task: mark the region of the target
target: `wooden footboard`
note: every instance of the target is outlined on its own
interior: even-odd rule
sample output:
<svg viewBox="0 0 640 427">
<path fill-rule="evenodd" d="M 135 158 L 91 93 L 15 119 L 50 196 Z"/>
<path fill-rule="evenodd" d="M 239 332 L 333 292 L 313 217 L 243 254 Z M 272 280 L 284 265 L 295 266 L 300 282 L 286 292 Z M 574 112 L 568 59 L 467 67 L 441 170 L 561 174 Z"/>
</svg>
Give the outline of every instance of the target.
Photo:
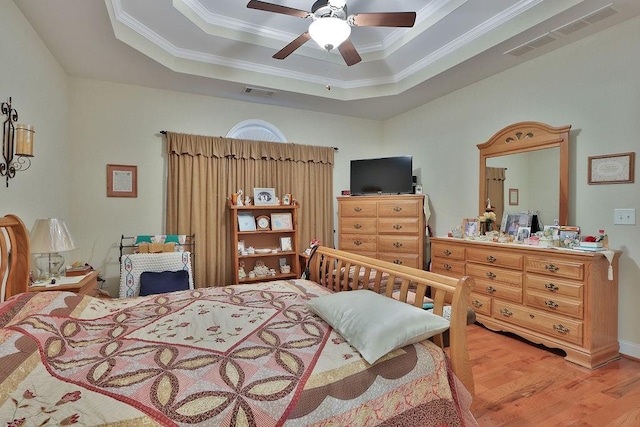
<svg viewBox="0 0 640 427">
<path fill-rule="evenodd" d="M 16 215 L 7 215 L 0 218 L 0 302 L 12 296 L 26 291 L 28 287 L 30 251 L 28 231 L 23 222 Z"/>
<path fill-rule="evenodd" d="M 392 297 L 394 286 L 380 286 L 384 274 L 387 283 L 391 284 L 401 280 L 399 299 L 405 303 L 410 292 L 415 293 L 413 305 L 422 308 L 423 300 L 430 287 L 431 297 L 434 301 L 434 313 L 442 316 L 445 301 L 450 301 L 451 309 L 450 330 L 450 358 L 455 374 L 470 392 L 474 394 L 474 382 L 468 354 L 466 337 L 467 309 L 469 305 L 469 296 L 474 284 L 473 279 L 468 277 L 458 279 L 395 264 L 325 247 L 319 247 L 309 262 L 310 280 L 320 284 L 335 292 L 357 289 L 371 289 L 380 294 L 383 287 L 385 296 Z M 442 346 L 442 335 L 435 336 L 433 341 Z M 369 282 L 370 277 L 375 277 L 372 286 Z M 347 274 L 335 274 L 343 271 Z"/>
</svg>

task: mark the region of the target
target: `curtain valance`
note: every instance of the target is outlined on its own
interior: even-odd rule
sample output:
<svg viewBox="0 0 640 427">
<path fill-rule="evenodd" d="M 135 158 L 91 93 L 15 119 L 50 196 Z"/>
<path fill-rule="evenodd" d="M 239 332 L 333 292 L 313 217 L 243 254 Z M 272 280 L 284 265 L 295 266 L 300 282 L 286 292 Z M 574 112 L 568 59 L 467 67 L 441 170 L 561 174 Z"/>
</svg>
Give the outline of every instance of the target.
<svg viewBox="0 0 640 427">
<path fill-rule="evenodd" d="M 211 158 L 223 158 L 227 157 L 239 159 L 267 159 L 311 163 L 334 164 L 334 148 L 326 147 L 249 140 L 245 140 L 211 136 L 204 136 L 170 132 L 166 132 L 167 145 L 169 154 L 200 156 Z"/>
</svg>

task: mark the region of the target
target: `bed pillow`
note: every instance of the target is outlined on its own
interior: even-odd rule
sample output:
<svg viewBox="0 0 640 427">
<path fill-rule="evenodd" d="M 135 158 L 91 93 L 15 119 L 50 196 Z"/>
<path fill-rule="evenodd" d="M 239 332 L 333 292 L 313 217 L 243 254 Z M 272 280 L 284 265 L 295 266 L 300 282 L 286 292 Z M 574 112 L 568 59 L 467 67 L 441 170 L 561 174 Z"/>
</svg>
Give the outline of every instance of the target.
<svg viewBox="0 0 640 427">
<path fill-rule="evenodd" d="M 189 289 L 189 273 L 185 270 L 179 270 L 177 271 L 151 272 L 147 271 L 140 274 L 140 296 L 150 295 Z"/>
<path fill-rule="evenodd" d="M 152 243 L 152 239 L 151 235 L 138 235 L 137 237 L 136 235 L 135 245 L 139 245 L 143 243 Z"/>
<path fill-rule="evenodd" d="M 355 348 L 368 363 L 372 364 L 389 352 L 407 345 L 419 342 L 448 329 L 450 324 L 448 320 L 424 310 L 368 290 L 355 290 L 336 293 L 311 299 L 306 305 L 337 331 L 351 345 Z"/>
</svg>

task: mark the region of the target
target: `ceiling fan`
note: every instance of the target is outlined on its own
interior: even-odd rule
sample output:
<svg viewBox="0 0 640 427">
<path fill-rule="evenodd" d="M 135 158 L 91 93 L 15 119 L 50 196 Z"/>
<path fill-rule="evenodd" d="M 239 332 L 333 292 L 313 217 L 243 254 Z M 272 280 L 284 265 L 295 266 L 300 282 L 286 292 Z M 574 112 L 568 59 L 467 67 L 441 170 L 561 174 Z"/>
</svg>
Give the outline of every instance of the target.
<svg viewBox="0 0 640 427">
<path fill-rule="evenodd" d="M 329 51 L 337 47 L 348 67 L 361 61 L 361 58 L 350 39 L 351 27 L 362 27 L 366 26 L 379 27 L 413 27 L 416 17 L 416 12 L 395 12 L 348 14 L 346 0 L 317 0 L 313 5 L 310 12 L 285 6 L 265 2 L 258 0 L 250 0 L 247 6 L 248 8 L 283 14 L 301 18 L 313 20 L 308 30 L 275 54 L 273 58 L 284 59 L 309 40 L 313 39 L 323 48 Z"/>
</svg>

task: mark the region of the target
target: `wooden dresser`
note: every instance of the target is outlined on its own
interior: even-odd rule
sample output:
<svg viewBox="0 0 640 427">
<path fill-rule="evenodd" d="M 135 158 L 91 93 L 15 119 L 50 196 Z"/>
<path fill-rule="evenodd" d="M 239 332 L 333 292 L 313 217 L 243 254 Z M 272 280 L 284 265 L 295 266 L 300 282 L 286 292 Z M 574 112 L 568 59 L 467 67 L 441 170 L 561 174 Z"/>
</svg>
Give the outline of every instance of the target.
<svg viewBox="0 0 640 427">
<path fill-rule="evenodd" d="M 424 260 L 424 237 L 425 233 L 424 212 L 424 195 L 379 195 L 374 196 L 350 196 L 338 197 L 338 207 L 339 227 L 338 245 L 339 249 L 415 268 L 422 269 Z"/>
<path fill-rule="evenodd" d="M 455 277 L 466 275 L 474 277 L 475 285 L 471 300 L 478 321 L 491 329 L 514 333 L 536 343 L 565 351 L 567 360 L 589 368 L 594 368 L 619 358 L 618 327 L 618 260 L 621 253 L 617 250 L 612 262 L 613 280 L 608 280 L 609 260 L 601 253 L 539 248 L 530 246 L 473 241 L 449 238 L 431 238 L 432 265 L 431 271 Z"/>
</svg>

